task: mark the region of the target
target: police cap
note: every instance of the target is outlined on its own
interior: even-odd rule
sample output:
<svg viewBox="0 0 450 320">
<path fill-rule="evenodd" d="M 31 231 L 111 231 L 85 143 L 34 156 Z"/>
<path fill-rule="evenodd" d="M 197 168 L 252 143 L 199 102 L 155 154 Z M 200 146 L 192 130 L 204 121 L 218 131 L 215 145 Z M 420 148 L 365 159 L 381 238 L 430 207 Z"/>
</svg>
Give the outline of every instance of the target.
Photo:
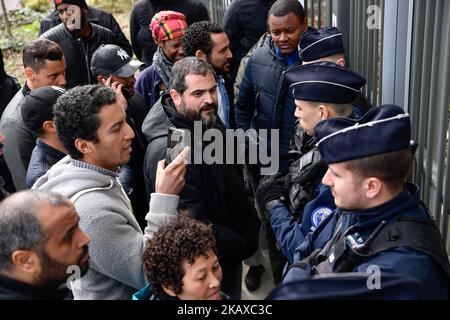
<svg viewBox="0 0 450 320">
<path fill-rule="evenodd" d="M 411 145 L 411 128 L 409 115 L 400 107 L 395 105 L 382 105 L 371 110 L 359 119 L 354 120 L 347 118 L 333 118 L 322 121 L 316 126 L 314 134 L 317 144 L 316 144 L 326 164 L 343 162 L 366 157 L 395 151 L 405 149 Z"/>
</svg>

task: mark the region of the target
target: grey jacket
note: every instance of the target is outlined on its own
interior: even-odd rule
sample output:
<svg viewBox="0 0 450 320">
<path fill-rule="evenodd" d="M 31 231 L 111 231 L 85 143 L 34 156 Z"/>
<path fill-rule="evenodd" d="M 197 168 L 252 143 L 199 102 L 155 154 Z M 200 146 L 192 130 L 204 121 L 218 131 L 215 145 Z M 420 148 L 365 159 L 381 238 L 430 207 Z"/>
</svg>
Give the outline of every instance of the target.
<svg viewBox="0 0 450 320">
<path fill-rule="evenodd" d="M 14 97 L 10 102 L 3 113 L 0 122 L 0 132 L 5 136 L 4 147 L 4 158 L 11 173 L 17 191 L 27 189 L 26 182 L 26 173 L 33 149 L 34 149 L 37 136 L 34 132 L 27 128 L 23 122 L 21 111 L 21 106 L 27 93 L 26 87 L 25 85 L 23 90 L 18 91 Z"/>
<path fill-rule="evenodd" d="M 130 202 L 113 172 L 98 168 L 93 169 L 81 166 L 75 166 L 71 157 L 67 156 L 57 163 L 42 177 L 35 183 L 34 188 L 56 192 L 68 197 L 73 202 L 80 217 L 80 227 L 91 239 L 89 246 L 90 257 L 89 269 L 85 276 L 71 283 L 74 299 L 130 299 L 134 292 L 146 285 L 147 281 L 145 277 L 142 261 L 142 254 L 146 243 L 158 229 L 160 225 L 167 223 L 175 212 L 179 201 L 177 196 L 165 196 L 162 204 L 152 204 L 153 213 L 148 213 L 146 219 L 148 224 L 143 234 L 132 212 Z M 152 197 L 152 201 L 157 202 L 161 197 Z"/>
</svg>

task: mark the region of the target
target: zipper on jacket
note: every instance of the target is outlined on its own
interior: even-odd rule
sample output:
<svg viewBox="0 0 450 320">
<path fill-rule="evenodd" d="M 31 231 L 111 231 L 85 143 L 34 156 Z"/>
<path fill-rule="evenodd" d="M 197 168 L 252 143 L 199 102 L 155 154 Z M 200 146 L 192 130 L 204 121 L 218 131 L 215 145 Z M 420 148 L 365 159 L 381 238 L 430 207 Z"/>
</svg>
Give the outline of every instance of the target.
<svg viewBox="0 0 450 320">
<path fill-rule="evenodd" d="M 86 47 L 85 49 L 84 42 L 82 39 L 80 39 L 82 44 L 83 52 L 85 57 L 86 71 L 87 69 L 88 82 L 89 84 L 93 84 L 91 82 L 90 70 L 89 65 L 89 61 L 88 57 L 89 47 L 88 43 L 86 43 Z"/>
</svg>

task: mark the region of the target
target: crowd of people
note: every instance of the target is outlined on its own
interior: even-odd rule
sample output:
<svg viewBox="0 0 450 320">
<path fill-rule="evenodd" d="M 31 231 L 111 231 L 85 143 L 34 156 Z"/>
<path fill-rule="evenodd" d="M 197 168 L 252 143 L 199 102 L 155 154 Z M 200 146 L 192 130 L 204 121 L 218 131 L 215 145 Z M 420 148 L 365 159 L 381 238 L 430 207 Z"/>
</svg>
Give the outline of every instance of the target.
<svg viewBox="0 0 450 320">
<path fill-rule="evenodd" d="M 343 36 L 336 27 L 310 28 L 304 9 L 298 0 L 233 0 L 227 9 L 222 26 L 210 21 L 207 8 L 198 0 L 140 0 L 130 14 L 131 44 L 112 15 L 81 0 L 54 0 L 54 10 L 41 23 L 38 38 L 26 44 L 22 53 L 25 82 L 21 87 L 5 71 L 1 54 L 0 67 L 0 299 L 240 300 L 243 281 L 250 292 L 259 289 L 263 272 L 270 272 L 276 288 L 268 297 L 272 299 L 361 298 L 408 299 L 448 299 L 450 294 L 450 264 L 442 238 L 425 205 L 420 200 L 418 187 L 407 181 L 416 146 L 411 140 L 411 121 L 402 107 L 393 105 L 370 106 L 360 91 L 367 80 L 346 66 Z M 267 165 L 258 155 L 256 163 L 250 161 L 252 138 L 258 146 L 271 146 L 267 152 L 277 158 L 278 169 L 270 175 L 262 174 Z M 233 145 L 226 139 L 230 132 L 252 132 L 241 145 Z M 174 157 L 170 157 L 173 130 L 184 138 Z M 376 269 L 383 285 L 373 290 L 366 283 Z M 263 245 L 268 248 L 270 271 L 263 266 Z M 212 151 L 215 161 L 211 162 L 200 156 Z M 238 152 L 245 154 L 244 165 L 235 160 Z M 250 267 L 243 280 L 243 262 Z"/>
</svg>

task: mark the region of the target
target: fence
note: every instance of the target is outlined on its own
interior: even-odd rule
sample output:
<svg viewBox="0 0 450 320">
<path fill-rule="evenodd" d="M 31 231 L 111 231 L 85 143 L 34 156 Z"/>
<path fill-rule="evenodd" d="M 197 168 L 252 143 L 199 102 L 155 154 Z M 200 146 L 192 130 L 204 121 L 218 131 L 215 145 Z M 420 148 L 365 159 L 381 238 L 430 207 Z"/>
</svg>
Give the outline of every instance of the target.
<svg viewBox="0 0 450 320">
<path fill-rule="evenodd" d="M 226 9 L 231 2 L 233 0 L 201 0 L 208 8 L 210 15 L 212 21 L 221 25 L 222 25 L 222 22 L 224 14 L 226 10 Z"/>
</svg>

